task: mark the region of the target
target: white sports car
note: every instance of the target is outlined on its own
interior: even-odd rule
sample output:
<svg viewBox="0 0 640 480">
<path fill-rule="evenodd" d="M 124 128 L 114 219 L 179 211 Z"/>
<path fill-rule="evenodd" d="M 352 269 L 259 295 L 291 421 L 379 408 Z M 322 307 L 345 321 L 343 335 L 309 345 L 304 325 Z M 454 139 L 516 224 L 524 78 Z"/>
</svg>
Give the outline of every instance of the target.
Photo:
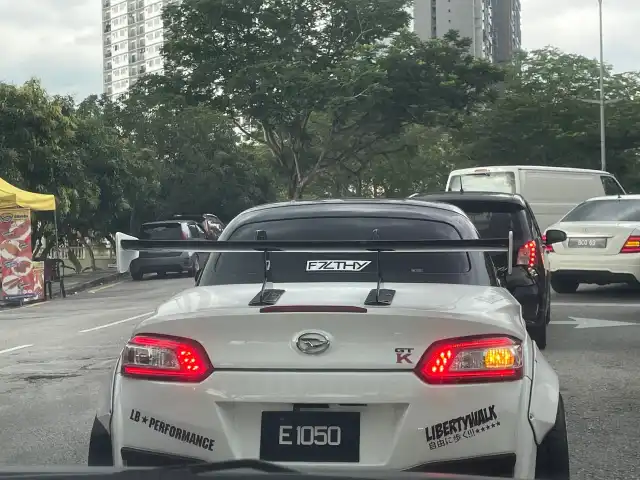
<svg viewBox="0 0 640 480">
<path fill-rule="evenodd" d="M 218 241 L 187 247 L 214 253 L 197 277 L 197 286 L 171 298 L 137 326 L 119 358 L 104 406 L 97 414 L 90 440 L 89 465 L 146 466 L 243 459 L 260 459 L 301 469 L 363 470 L 372 468 L 479 474 L 523 478 L 569 479 L 569 458 L 565 414 L 557 376 L 528 335 L 518 302 L 503 288 L 487 252 L 511 251 L 513 238 L 480 240 L 474 226 L 459 208 L 446 204 L 409 200 L 336 200 L 271 204 L 244 211 L 229 224 Z M 119 269 L 124 272 L 139 250 L 184 250 L 185 241 L 145 241 L 117 234 Z"/>
</svg>

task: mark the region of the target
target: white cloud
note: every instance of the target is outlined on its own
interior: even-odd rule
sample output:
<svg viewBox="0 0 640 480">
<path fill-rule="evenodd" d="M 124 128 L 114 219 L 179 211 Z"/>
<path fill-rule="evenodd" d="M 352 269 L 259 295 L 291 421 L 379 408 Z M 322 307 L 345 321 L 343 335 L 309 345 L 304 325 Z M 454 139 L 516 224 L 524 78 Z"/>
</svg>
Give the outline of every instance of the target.
<svg viewBox="0 0 640 480">
<path fill-rule="evenodd" d="M 598 0 L 522 0 L 522 25 L 523 45 L 524 49 L 534 49 L 552 45 L 568 52 L 584 55 L 591 58 L 599 58 L 599 31 Z M 637 40 L 637 30 L 640 26 L 640 0 L 603 0 L 603 29 L 605 61 L 613 65 L 616 71 L 640 70 L 640 44 Z"/>
<path fill-rule="evenodd" d="M 0 0 L 0 81 L 20 83 L 34 76 L 41 78 L 46 88 L 52 93 L 71 94 L 81 98 L 91 93 L 100 93 L 102 86 L 101 0 Z M 598 0 L 522 0 L 522 17 L 523 47 L 530 49 L 552 45 L 567 51 L 593 57 L 598 57 Z M 640 25 L 640 0 L 604 0 L 605 57 L 608 62 L 613 64 L 617 71 L 640 70 L 640 43 L 635 39 Z"/>
</svg>

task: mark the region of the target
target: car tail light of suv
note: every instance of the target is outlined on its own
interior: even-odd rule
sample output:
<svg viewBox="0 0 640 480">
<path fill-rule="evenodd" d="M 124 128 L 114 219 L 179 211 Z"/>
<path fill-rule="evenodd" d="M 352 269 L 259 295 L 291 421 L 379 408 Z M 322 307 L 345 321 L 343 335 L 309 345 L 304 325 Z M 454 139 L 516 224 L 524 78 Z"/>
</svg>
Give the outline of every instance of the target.
<svg viewBox="0 0 640 480">
<path fill-rule="evenodd" d="M 554 252 L 553 245 L 545 245 L 546 241 L 546 234 L 543 234 L 542 236 L 542 240 L 544 247 L 547 252 Z"/>
<path fill-rule="evenodd" d="M 539 255 L 538 254 L 538 249 L 537 245 L 535 241 L 530 241 L 526 243 L 518 250 L 516 262 L 517 265 L 526 266 L 530 268 L 534 267 L 537 264 Z"/>
</svg>

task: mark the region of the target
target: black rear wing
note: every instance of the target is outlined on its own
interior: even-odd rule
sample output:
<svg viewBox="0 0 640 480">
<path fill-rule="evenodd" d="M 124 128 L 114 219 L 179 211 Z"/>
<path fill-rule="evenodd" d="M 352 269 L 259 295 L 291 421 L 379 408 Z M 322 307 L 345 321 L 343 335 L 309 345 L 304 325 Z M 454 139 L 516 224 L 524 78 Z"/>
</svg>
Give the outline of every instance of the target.
<svg viewBox="0 0 640 480">
<path fill-rule="evenodd" d="M 123 273 L 128 272 L 131 262 L 139 257 L 139 252 L 200 252 L 204 253 L 227 252 L 248 253 L 262 252 L 264 260 L 264 276 L 262 288 L 258 295 L 251 301 L 249 305 L 274 305 L 285 291 L 267 288 L 267 284 L 271 283 L 269 254 L 273 252 L 332 253 L 354 253 L 375 252 L 377 256 L 378 281 L 376 289 L 371 291 L 365 302 L 368 305 L 390 305 L 396 291 L 382 289 L 383 275 L 380 268 L 379 253 L 399 253 L 505 252 L 512 258 L 514 250 L 513 232 L 510 231 L 507 239 L 439 240 L 378 240 L 378 230 L 373 230 L 372 235 L 375 240 L 335 241 L 295 241 L 291 240 L 269 241 L 265 231 L 256 231 L 256 241 L 203 241 L 181 240 L 141 240 L 135 237 L 118 232 L 116 236 L 116 260 L 118 272 Z M 508 261 L 508 273 L 512 273 L 512 262 Z"/>
</svg>

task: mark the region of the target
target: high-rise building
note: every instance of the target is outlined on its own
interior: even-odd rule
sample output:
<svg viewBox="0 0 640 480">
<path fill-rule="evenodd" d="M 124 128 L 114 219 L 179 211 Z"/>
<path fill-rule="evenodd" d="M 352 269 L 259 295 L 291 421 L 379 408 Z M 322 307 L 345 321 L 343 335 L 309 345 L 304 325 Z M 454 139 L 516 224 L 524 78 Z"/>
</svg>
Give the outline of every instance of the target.
<svg viewBox="0 0 640 480">
<path fill-rule="evenodd" d="M 441 36 L 450 30 L 457 30 L 461 36 L 470 38 L 472 42 L 470 49 L 474 56 L 495 61 L 505 61 L 511 58 L 514 52 L 520 48 L 520 0 L 414 0 L 413 13 L 413 28 L 417 35 L 424 40 Z"/>
<path fill-rule="evenodd" d="M 128 90 L 141 74 L 161 72 L 163 67 L 163 61 L 160 53 L 164 39 L 163 30 L 163 24 L 161 16 L 163 6 L 173 0 L 102 0 L 103 40 L 103 91 L 112 98 L 117 97 Z"/>
<path fill-rule="evenodd" d="M 513 56 L 521 47 L 521 0 L 492 0 L 493 7 L 494 43 L 494 58 L 496 62 L 507 62 L 511 60 Z"/>
</svg>

